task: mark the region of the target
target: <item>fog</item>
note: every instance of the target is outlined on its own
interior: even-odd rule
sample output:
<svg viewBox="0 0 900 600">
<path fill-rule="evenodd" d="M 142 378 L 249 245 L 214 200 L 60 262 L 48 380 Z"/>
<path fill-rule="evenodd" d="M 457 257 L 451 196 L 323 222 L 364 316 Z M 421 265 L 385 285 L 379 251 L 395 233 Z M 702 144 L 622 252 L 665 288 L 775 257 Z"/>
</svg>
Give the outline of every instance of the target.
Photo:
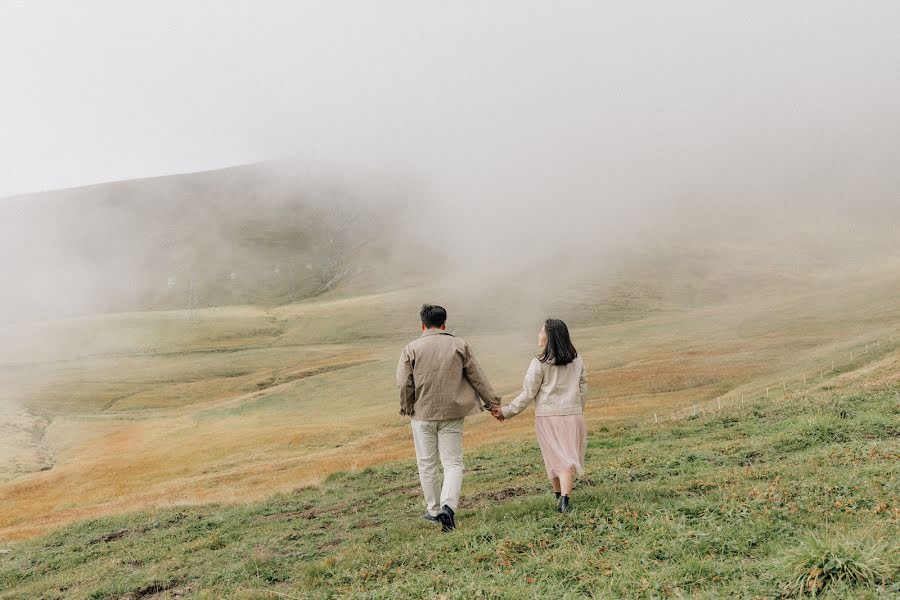
<svg viewBox="0 0 900 600">
<path fill-rule="evenodd" d="M 676 244 L 736 241 L 800 256 L 811 247 L 846 259 L 847 246 L 859 257 L 895 250 L 900 212 L 900 44 L 897 3 L 686 3 L 505 2 L 440 4 L 424 2 L 216 3 L 214 7 L 157 2 L 143 6 L 88 2 L 72 5 L 7 5 L 0 9 L 0 79 L 3 83 L 0 150 L 3 269 L 9 288 L 0 303 L 6 321 L 43 320 L 94 312 L 183 307 L 186 266 L 205 260 L 210 303 L 278 303 L 286 295 L 286 281 L 248 280 L 244 274 L 300 254 L 311 267 L 304 294 L 321 293 L 340 272 L 324 244 L 341 231 L 342 252 L 355 252 L 350 282 L 366 277 L 380 289 L 419 283 L 484 293 L 497 289 L 517 299 L 518 310 L 531 315 L 587 272 L 598 281 L 621 266 L 623 257 Z M 212 173 L 204 179 L 175 178 L 33 195 L 29 192 L 211 169 L 266 160 L 250 171 Z M 224 277 L 237 270 L 242 278 L 239 291 L 224 288 Z M 286 238 L 252 245 L 241 232 Z M 177 272 L 177 287 L 170 299 L 162 282 Z M 857 241 L 869 236 L 879 243 L 862 252 Z"/>
</svg>

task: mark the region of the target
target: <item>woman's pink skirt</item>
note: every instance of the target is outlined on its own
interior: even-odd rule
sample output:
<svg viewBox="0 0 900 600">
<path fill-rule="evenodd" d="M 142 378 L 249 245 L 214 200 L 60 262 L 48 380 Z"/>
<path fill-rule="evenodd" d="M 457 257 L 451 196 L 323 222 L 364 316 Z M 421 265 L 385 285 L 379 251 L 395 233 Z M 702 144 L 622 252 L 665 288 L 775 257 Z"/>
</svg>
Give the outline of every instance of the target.
<svg viewBox="0 0 900 600">
<path fill-rule="evenodd" d="M 587 433 L 584 419 L 582 414 L 558 416 L 535 416 L 535 429 L 549 480 L 558 477 L 560 473 L 576 473 L 581 476 L 584 471 L 584 461 L 587 442 Z"/>
</svg>

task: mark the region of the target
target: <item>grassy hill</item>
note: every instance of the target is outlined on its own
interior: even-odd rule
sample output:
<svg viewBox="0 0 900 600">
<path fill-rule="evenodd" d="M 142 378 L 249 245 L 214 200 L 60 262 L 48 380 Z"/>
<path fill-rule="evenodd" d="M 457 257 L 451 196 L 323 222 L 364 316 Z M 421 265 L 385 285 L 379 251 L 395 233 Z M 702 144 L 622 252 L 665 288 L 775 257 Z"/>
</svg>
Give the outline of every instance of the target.
<svg viewBox="0 0 900 600">
<path fill-rule="evenodd" d="M 0 506 L 0 540 L 25 539 L 78 520 L 162 506 L 251 501 L 319 482 L 335 471 L 355 470 L 412 457 L 406 421 L 397 415 L 393 374 L 399 349 L 417 333 L 416 311 L 423 298 L 448 298 L 451 328 L 471 342 L 496 387 L 504 394 L 516 393 L 534 346 L 534 334 L 543 313 L 534 308 L 511 315 L 520 325 L 511 326 L 508 298 L 466 297 L 450 290 L 420 288 L 365 295 L 337 293 L 282 306 L 236 306 L 201 309 L 199 321 L 191 322 L 184 311 L 150 311 L 100 315 L 33 324 L 0 363 L 0 403 L 21 402 L 11 420 L 0 414 Z M 590 390 L 589 423 L 597 427 L 663 415 L 722 397 L 729 401 L 790 380 L 792 388 L 836 358 L 843 363 L 849 351 L 861 352 L 865 344 L 888 339 L 889 325 L 900 322 L 900 306 L 893 300 L 900 285 L 896 271 L 885 270 L 841 279 L 840 295 L 833 292 L 838 280 L 785 293 L 722 300 L 692 308 L 669 304 L 627 286 L 583 286 L 559 297 L 547 311 L 570 322 L 576 344 L 588 362 Z M 487 443 L 530 439 L 533 434 L 527 420 L 514 421 L 498 431 L 489 419 L 474 419 L 467 428 L 466 443 L 471 449 Z M 718 284 L 711 276 L 706 289 Z"/>
<path fill-rule="evenodd" d="M 387 266 L 385 225 L 406 192 L 397 184 L 365 173 L 337 176 L 323 170 L 311 174 L 305 166 L 277 163 L 261 163 L 211 171 L 114 182 L 1 199 L 0 209 L 0 265 L 6 292 L 0 302 L 0 323 L 49 319 L 77 315 L 186 308 L 193 288 L 198 307 L 251 304 L 270 306 L 320 295 L 351 278 L 372 289 Z"/>
<path fill-rule="evenodd" d="M 729 548 L 744 539 L 709 510 L 687 511 L 709 495 L 727 507 L 743 501 L 735 526 L 758 526 L 754 493 L 820 477 L 849 478 L 848 470 L 797 461 L 816 448 L 827 454 L 858 440 L 881 466 L 858 481 L 881 481 L 883 488 L 848 488 L 875 502 L 863 507 L 895 527 L 894 483 L 896 430 L 882 423 L 896 410 L 892 335 L 899 338 L 900 251 L 892 220 L 831 215 L 798 228 L 790 213 L 735 228 L 736 214 L 722 220 L 687 215 L 641 239 L 577 244 L 515 258 L 532 243 L 513 224 L 458 254 L 457 229 L 426 245 L 433 230 L 409 227 L 418 208 L 409 189 L 367 176 L 337 181 L 264 164 L 219 171 L 109 184 L 6 200 L 1 212 L 0 258 L 8 290 L 0 300 L 0 580 L 12 597 L 172 597 L 178 594 L 229 596 L 389 595 L 392 584 L 411 598 L 432 587 L 437 595 L 468 597 L 469 592 L 520 597 L 531 578 L 535 596 L 553 590 L 596 589 L 596 596 L 700 592 L 779 593 L 783 553 L 815 532 L 853 545 L 860 534 L 842 512 L 795 502 L 806 529 L 763 529 L 744 559 L 733 565 L 705 545 L 703 554 L 678 554 L 670 543 L 656 555 L 627 548 L 657 548 L 670 532 L 686 549 L 708 539 Z M 418 333 L 417 307 L 427 300 L 450 308 L 449 328 L 469 341 L 497 389 L 508 397 L 518 391 L 540 321 L 549 315 L 565 319 L 588 366 L 592 472 L 579 490 L 579 513 L 563 523 L 548 508 L 528 417 L 498 426 L 485 415 L 468 420 L 465 437 L 471 467 L 460 533 L 435 541 L 418 514 L 408 423 L 398 415 L 393 376 L 399 349 Z M 420 578 L 410 566 L 421 549 L 425 557 L 452 556 L 451 564 Z M 196 311 L 185 310 L 191 264 L 199 294 Z M 867 401 L 825 421 L 831 406 L 865 395 Z M 577 556 L 582 567 L 573 571 L 554 557 Z M 790 435 L 812 440 L 807 447 L 790 449 Z M 712 418 L 702 412 L 721 404 L 726 412 Z M 811 526 L 814 515 L 827 517 L 823 530 Z M 877 563 L 872 585 L 888 576 Z M 698 413 L 697 421 L 668 423 Z M 557 575 L 541 576 L 539 562 Z"/>
<path fill-rule="evenodd" d="M 249 504 L 178 506 L 86 521 L 0 549 L 0 598 L 438 598 L 723 597 L 778 598 L 816 594 L 829 598 L 882 598 L 900 593 L 900 352 L 886 344 L 784 398 L 760 398 L 660 424 L 613 423 L 591 427 L 586 474 L 574 490 L 575 513 L 555 514 L 534 439 L 484 445 L 469 452 L 458 531 L 446 535 L 417 517 L 423 512 L 413 460 L 329 475 L 326 481 Z"/>
</svg>

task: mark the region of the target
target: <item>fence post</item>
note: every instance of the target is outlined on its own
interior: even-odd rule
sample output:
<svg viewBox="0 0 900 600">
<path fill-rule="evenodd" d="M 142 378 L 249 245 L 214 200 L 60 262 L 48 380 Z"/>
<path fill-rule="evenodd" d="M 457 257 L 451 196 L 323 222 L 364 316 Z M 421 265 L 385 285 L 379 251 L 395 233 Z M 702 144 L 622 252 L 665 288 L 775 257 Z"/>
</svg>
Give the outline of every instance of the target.
<svg viewBox="0 0 900 600">
<path fill-rule="evenodd" d="M 721 398 L 717 398 L 717 410 L 720 411 L 721 411 Z"/>
<path fill-rule="evenodd" d="M 767 385 L 766 390 L 766 398 L 769 398 L 769 388 Z"/>
</svg>

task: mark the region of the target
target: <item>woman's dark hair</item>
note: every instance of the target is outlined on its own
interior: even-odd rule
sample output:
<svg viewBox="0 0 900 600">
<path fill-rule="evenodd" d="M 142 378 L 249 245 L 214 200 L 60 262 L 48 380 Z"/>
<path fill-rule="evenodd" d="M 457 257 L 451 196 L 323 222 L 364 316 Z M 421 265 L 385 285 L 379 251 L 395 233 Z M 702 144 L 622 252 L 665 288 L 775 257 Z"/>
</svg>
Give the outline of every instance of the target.
<svg viewBox="0 0 900 600">
<path fill-rule="evenodd" d="M 544 327 L 547 338 L 547 344 L 542 353 L 537 358 L 542 362 L 549 362 L 558 366 L 566 365 L 572 362 L 576 358 L 578 354 L 571 341 L 568 329 L 565 323 L 561 320 L 549 318 L 545 322 Z"/>
<path fill-rule="evenodd" d="M 445 324 L 447 316 L 446 310 L 443 307 L 436 305 L 423 304 L 420 312 L 421 322 L 428 328 L 438 328 Z"/>
</svg>

